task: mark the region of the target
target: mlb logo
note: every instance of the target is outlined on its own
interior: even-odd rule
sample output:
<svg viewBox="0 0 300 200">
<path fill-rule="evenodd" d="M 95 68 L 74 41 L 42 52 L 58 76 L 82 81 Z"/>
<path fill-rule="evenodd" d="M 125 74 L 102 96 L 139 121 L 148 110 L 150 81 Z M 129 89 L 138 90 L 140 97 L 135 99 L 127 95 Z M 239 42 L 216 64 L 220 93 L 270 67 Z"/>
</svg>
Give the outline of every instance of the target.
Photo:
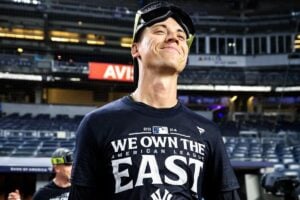
<svg viewBox="0 0 300 200">
<path fill-rule="evenodd" d="M 168 127 L 162 126 L 153 126 L 152 129 L 152 133 L 155 134 L 168 134 Z"/>
</svg>

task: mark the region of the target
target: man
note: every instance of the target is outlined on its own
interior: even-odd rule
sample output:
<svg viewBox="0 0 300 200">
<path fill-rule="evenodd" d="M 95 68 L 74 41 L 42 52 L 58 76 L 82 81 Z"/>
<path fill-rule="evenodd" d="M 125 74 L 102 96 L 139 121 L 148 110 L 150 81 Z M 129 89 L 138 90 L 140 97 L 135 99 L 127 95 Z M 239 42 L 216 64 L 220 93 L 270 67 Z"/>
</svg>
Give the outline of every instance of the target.
<svg viewBox="0 0 300 200">
<path fill-rule="evenodd" d="M 51 161 L 55 175 L 51 182 L 50 182 L 46 185 L 38 190 L 33 196 L 33 200 L 67 200 L 68 198 L 71 185 L 70 180 L 72 165 L 73 160 L 71 151 L 65 148 L 58 148 L 52 155 Z M 14 191 L 16 192 L 11 192 L 8 197 L 8 200 L 20 200 L 21 196 L 18 190 Z"/>
<path fill-rule="evenodd" d="M 177 77 L 186 65 L 189 49 L 195 33 L 192 21 L 188 15 L 179 8 L 165 2 L 154 2 L 137 11 L 133 36 L 134 40 L 131 50 L 135 68 L 135 80 L 137 80 L 137 89 L 130 95 L 110 103 L 86 115 L 81 123 L 77 132 L 76 147 L 72 175 L 72 185 L 69 200 L 85 199 L 128 200 L 182 200 L 186 199 L 225 200 L 238 200 L 239 198 L 236 190 L 239 186 L 227 156 L 219 130 L 214 123 L 193 112 L 180 103 L 177 99 Z"/>
</svg>

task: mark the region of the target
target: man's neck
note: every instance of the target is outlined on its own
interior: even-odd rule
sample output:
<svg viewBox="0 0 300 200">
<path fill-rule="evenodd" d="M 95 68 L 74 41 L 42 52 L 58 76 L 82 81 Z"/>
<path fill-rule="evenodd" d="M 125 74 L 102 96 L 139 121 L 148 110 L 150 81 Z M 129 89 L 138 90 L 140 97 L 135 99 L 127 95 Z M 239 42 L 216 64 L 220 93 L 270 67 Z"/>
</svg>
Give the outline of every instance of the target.
<svg viewBox="0 0 300 200">
<path fill-rule="evenodd" d="M 53 181 L 58 187 L 65 188 L 71 186 L 71 185 L 70 181 L 69 181 L 65 179 L 61 179 L 56 177 L 56 178 L 53 179 Z"/>
<path fill-rule="evenodd" d="M 153 107 L 158 108 L 170 108 L 176 105 L 177 103 L 177 79 L 163 78 L 155 78 L 151 77 L 154 79 L 150 80 L 145 80 L 140 82 L 137 89 L 132 93 L 132 98 L 136 101 L 141 102 Z"/>
</svg>

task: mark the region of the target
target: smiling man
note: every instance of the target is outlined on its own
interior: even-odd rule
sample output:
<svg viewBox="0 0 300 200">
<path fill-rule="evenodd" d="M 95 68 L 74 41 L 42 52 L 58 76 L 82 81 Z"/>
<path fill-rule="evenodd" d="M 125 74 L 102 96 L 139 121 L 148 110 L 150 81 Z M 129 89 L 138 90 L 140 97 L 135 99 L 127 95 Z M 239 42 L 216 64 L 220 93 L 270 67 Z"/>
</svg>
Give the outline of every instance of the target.
<svg viewBox="0 0 300 200">
<path fill-rule="evenodd" d="M 133 36 L 134 41 L 131 50 L 134 63 L 134 74 L 137 87 L 132 94 L 110 103 L 86 115 L 81 123 L 77 132 L 76 147 L 72 175 L 72 185 L 69 200 L 85 199 L 130 200 L 203 200 L 240 200 L 237 191 L 239 186 L 224 147 L 219 129 L 214 123 L 195 113 L 180 103 L 177 98 L 177 83 L 178 77 L 185 67 L 187 62 L 189 48 L 193 40 L 195 32 L 192 20 L 183 10 L 171 4 L 164 2 L 153 2 L 137 11 Z"/>
</svg>

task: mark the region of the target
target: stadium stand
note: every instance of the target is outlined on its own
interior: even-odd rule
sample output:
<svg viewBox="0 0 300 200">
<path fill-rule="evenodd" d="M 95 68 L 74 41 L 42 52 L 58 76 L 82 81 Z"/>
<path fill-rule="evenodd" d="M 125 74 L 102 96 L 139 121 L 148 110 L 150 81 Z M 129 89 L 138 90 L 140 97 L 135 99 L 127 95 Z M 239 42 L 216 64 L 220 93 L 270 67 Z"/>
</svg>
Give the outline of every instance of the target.
<svg viewBox="0 0 300 200">
<path fill-rule="evenodd" d="M 70 149 L 74 149 L 75 142 L 74 139 L 74 134 L 67 136 L 66 132 L 74 133 L 79 123 L 83 116 L 75 116 L 74 118 L 70 118 L 66 115 L 58 115 L 53 118 L 50 118 L 50 115 L 44 114 L 40 114 L 34 117 L 29 114 L 27 114 L 20 116 L 16 113 L 0 118 L 1 139 L 0 148 L 1 156 L 24 157 L 49 157 L 57 147 L 66 147 Z"/>
</svg>

